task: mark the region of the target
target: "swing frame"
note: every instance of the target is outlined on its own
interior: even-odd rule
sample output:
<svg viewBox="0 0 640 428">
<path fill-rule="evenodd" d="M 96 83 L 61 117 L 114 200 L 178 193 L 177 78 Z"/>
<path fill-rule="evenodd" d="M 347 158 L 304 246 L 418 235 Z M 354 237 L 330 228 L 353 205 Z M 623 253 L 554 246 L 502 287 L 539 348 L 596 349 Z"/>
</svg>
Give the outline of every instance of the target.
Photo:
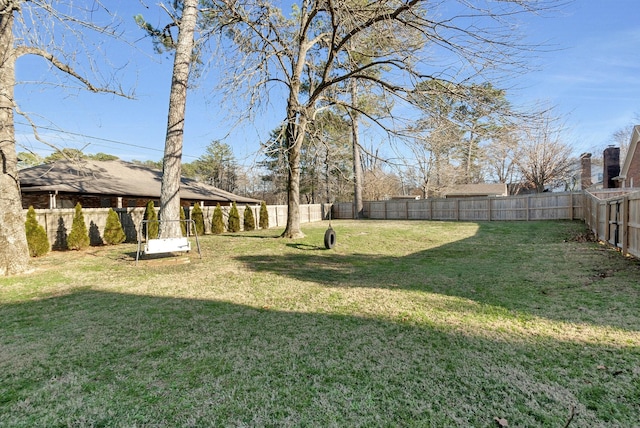
<svg viewBox="0 0 640 428">
<path fill-rule="evenodd" d="M 154 254 L 165 254 L 179 252 L 191 252 L 191 243 L 189 239 L 192 230 L 194 231 L 193 236 L 195 237 L 196 245 L 199 257 L 202 258 L 199 241 L 195 226 L 195 221 L 191 219 L 183 220 L 142 220 L 139 225 L 138 232 L 138 239 L 136 257 L 136 265 L 137 265 L 141 255 Z M 144 229 L 144 225 L 154 221 L 160 224 L 170 222 L 182 222 L 186 223 L 187 236 L 167 238 L 148 238 L 148 227 Z M 143 228 L 145 231 L 144 241 L 143 239 Z"/>
</svg>

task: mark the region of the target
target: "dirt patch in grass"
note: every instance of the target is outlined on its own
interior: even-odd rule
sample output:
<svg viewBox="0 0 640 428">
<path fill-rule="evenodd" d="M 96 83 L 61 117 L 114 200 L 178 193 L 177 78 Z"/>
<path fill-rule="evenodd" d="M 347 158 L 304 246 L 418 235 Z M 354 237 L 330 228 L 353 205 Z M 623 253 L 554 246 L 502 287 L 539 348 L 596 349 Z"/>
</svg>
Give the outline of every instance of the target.
<svg viewBox="0 0 640 428">
<path fill-rule="evenodd" d="M 598 242 L 598 240 L 595 235 L 591 230 L 587 230 L 580 232 L 581 231 L 576 231 L 573 235 L 568 238 L 567 237 L 567 241 L 576 242 Z"/>
</svg>

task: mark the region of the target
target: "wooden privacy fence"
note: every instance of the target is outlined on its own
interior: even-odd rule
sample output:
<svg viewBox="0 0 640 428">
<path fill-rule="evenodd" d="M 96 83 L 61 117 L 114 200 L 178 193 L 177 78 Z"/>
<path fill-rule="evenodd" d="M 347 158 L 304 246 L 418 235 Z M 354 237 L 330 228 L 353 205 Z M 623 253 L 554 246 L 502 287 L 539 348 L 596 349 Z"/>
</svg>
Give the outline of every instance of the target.
<svg viewBox="0 0 640 428">
<path fill-rule="evenodd" d="M 50 243 L 54 249 L 66 249 L 66 239 L 71 230 L 75 209 L 36 209 L 36 219 L 46 230 Z M 109 208 L 83 208 L 82 210 L 92 246 L 101 244 Z M 113 208 L 119 216 L 128 242 L 137 242 L 138 229 L 144 216 L 145 208 Z M 330 204 L 309 204 L 300 206 L 300 222 L 305 223 L 319 221 L 329 218 Z M 270 228 L 282 227 L 286 226 L 288 207 L 285 205 L 267 205 Z M 211 206 L 202 207 L 206 234 L 211 232 L 211 222 L 215 207 Z M 260 206 L 248 206 L 253 212 L 257 229 L 260 217 Z M 240 225 L 243 229 L 244 212 L 247 206 L 237 206 L 240 217 Z M 222 208 L 224 223 L 228 225 L 229 205 Z"/>
<path fill-rule="evenodd" d="M 585 203 L 585 221 L 590 229 L 599 240 L 606 242 L 612 246 L 620 249 L 623 254 L 629 254 L 640 258 L 640 191 L 626 194 L 618 190 L 614 192 L 598 192 L 592 193 L 586 192 Z"/>
<path fill-rule="evenodd" d="M 365 218 L 378 219 L 474 221 L 535 220 L 583 220 L 598 239 L 618 248 L 624 253 L 640 258 L 640 191 L 618 190 L 578 193 L 550 193 L 533 195 L 502 197 L 371 201 L 363 203 Z M 40 209 L 35 211 L 38 222 L 43 225 L 54 248 L 66 248 L 66 240 L 72 225 L 75 209 Z M 353 203 L 300 205 L 300 223 L 316 222 L 330 218 L 339 219 L 353 219 Z M 83 212 L 92 245 L 101 244 L 109 208 L 87 208 Z M 143 219 L 145 208 L 123 208 L 115 210 L 118 214 L 129 242 L 137 241 L 139 225 Z M 287 205 L 269 205 L 268 210 L 270 228 L 285 227 L 287 219 Z M 215 206 L 202 207 L 206 233 L 211 233 L 211 221 Z M 258 226 L 260 206 L 250 206 Z M 225 225 L 227 224 L 230 207 L 222 207 Z M 238 206 L 242 226 L 246 206 Z"/>
<path fill-rule="evenodd" d="M 544 220 L 575 219 L 584 219 L 583 200 L 583 193 L 543 193 L 543 194 L 501 197 L 448 198 L 444 199 L 402 200 L 370 201 L 364 202 L 364 217 L 372 219 L 433 220 L 468 221 Z M 332 217 L 338 219 L 354 218 L 352 202 L 333 204 Z"/>
</svg>

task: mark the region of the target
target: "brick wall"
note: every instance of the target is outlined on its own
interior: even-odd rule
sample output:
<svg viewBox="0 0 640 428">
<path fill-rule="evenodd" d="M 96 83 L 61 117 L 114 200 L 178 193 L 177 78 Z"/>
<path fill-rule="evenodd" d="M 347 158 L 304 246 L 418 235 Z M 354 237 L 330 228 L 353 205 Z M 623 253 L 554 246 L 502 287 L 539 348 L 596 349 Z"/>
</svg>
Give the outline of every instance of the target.
<svg viewBox="0 0 640 428">
<path fill-rule="evenodd" d="M 630 152 L 627 156 L 632 156 L 630 165 L 626 177 L 625 186 L 628 187 L 640 188 L 640 144 L 636 144 L 635 151 L 632 155 Z"/>
</svg>

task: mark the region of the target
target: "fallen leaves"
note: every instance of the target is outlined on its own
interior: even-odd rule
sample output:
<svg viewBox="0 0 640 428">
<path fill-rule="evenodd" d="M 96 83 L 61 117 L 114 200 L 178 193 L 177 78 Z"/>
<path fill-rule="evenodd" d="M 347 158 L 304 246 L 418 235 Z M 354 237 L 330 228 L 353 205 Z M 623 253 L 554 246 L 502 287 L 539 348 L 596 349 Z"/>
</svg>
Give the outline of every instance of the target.
<svg viewBox="0 0 640 428">
<path fill-rule="evenodd" d="M 501 427 L 508 427 L 508 421 L 504 418 L 494 417 L 494 421 Z"/>
</svg>

